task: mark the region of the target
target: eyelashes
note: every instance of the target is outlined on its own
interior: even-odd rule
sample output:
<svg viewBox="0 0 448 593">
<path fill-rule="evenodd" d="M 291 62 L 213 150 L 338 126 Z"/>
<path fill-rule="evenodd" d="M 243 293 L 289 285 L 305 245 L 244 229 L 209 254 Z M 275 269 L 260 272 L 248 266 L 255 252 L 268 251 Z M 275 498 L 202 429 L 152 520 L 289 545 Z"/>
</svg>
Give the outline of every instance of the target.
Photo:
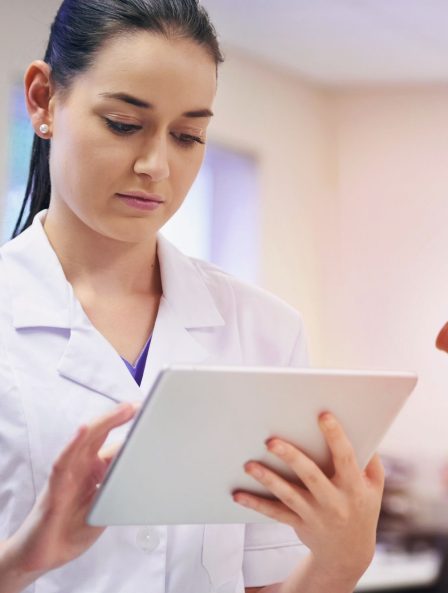
<svg viewBox="0 0 448 593">
<path fill-rule="evenodd" d="M 114 132 L 121 135 L 129 135 L 143 128 L 140 126 L 120 122 L 106 118 L 104 120 L 108 128 Z"/>
<path fill-rule="evenodd" d="M 171 132 L 172 137 L 177 141 L 182 144 L 186 144 L 186 145 L 195 143 L 203 145 L 206 144 L 204 140 L 197 136 L 192 135 L 183 133 L 178 134 L 173 132 L 172 134 Z"/>
<path fill-rule="evenodd" d="M 103 118 L 107 127 L 115 134 L 123 136 L 131 135 L 136 132 L 142 129 L 142 127 L 134 124 L 129 124 L 109 119 L 110 118 Z M 196 144 L 204 145 L 205 141 L 201 137 L 190 134 L 171 132 L 171 135 L 177 143 L 184 147 L 193 146 Z"/>
</svg>

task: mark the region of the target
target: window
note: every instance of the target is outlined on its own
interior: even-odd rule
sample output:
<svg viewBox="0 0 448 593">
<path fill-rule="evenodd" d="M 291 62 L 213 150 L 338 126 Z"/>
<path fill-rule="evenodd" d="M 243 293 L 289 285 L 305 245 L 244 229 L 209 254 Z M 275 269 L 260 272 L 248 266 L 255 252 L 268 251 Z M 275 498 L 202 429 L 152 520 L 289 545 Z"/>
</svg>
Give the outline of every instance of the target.
<svg viewBox="0 0 448 593">
<path fill-rule="evenodd" d="M 163 234 L 184 252 L 190 255 L 213 262 L 227 271 L 249 282 L 257 282 L 259 263 L 259 203 L 257 185 L 257 164 L 253 157 L 209 143 L 202 169 L 182 207 L 162 230 Z"/>
</svg>

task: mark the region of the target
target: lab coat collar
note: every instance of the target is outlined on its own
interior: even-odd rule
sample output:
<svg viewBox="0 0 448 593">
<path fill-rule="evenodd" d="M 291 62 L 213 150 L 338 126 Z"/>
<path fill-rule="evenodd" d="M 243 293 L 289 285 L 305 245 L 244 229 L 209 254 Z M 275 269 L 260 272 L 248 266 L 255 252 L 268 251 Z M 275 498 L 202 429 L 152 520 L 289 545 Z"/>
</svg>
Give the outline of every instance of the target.
<svg viewBox="0 0 448 593">
<path fill-rule="evenodd" d="M 158 254 L 161 271 L 163 292 L 147 363 L 140 388 L 136 384 L 112 345 L 93 327 L 73 293 L 73 289 L 66 279 L 61 265 L 43 229 L 45 210 L 36 216 L 32 225 L 14 240 L 2 247 L 1 254 L 10 283 L 13 306 L 13 325 L 18 330 L 32 328 L 67 329 L 68 343 L 58 365 L 58 371 L 63 376 L 118 401 L 133 401 L 141 396 L 141 391 L 147 393 L 162 367 L 172 362 L 193 363 L 204 362 L 210 354 L 194 337 L 194 329 L 225 325 L 224 321 L 218 310 L 201 273 L 195 262 L 181 253 L 162 236 L 158 236 Z"/>
<path fill-rule="evenodd" d="M 203 327 L 210 327 L 223 326 L 225 322 L 218 310 L 198 266 L 193 259 L 186 256 L 159 233 L 157 245 L 159 262 L 161 270 L 161 277 L 164 297 L 178 317 L 178 321 L 187 329 Z"/>
<path fill-rule="evenodd" d="M 212 354 L 195 339 L 195 329 L 224 326 L 225 322 L 218 310 L 198 266 L 194 260 L 184 255 L 159 233 L 157 245 L 163 292 L 154 329 L 149 356 L 142 380 L 141 387 L 144 393 L 148 393 L 160 370 L 171 363 L 195 364 L 205 362 Z"/>
<path fill-rule="evenodd" d="M 13 310 L 14 324 L 16 328 L 46 327 L 71 328 L 73 321 L 73 313 L 69 305 L 72 295 L 72 288 L 66 279 L 61 265 L 51 246 L 43 228 L 43 221 L 47 212 L 43 211 L 36 216 L 32 225 L 14 240 L 2 247 L 2 254 L 6 263 L 12 260 L 15 265 L 9 267 L 14 290 L 13 295 Z M 217 308 L 200 271 L 193 260 L 183 254 L 159 233 L 157 245 L 164 297 L 177 316 L 179 322 L 187 329 L 203 327 L 223 326 L 225 323 Z"/>
<path fill-rule="evenodd" d="M 51 246 L 43 228 L 43 221 L 47 212 L 43 211 L 36 216 L 32 225 L 12 241 L 5 244 L 1 249 L 1 256 L 4 262 L 12 296 L 12 308 L 13 324 L 16 329 L 43 327 L 64 328 L 69 329 L 72 325 L 71 321 L 72 313 L 70 304 L 71 300 L 72 288 L 66 279 L 61 265 L 54 251 Z"/>
</svg>

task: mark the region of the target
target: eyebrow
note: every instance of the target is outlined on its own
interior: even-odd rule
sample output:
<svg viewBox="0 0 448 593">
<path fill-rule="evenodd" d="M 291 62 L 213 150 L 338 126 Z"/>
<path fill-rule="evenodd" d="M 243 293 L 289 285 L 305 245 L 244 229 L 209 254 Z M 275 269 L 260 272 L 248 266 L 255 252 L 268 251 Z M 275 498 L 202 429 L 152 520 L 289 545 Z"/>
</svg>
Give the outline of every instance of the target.
<svg viewBox="0 0 448 593">
<path fill-rule="evenodd" d="M 125 93 L 117 92 L 119 93 L 100 93 L 100 96 L 105 98 L 118 100 L 137 107 L 145 109 L 152 109 L 155 107 L 150 103 Z M 214 114 L 208 109 L 201 109 L 197 110 L 188 111 L 182 114 L 185 117 L 196 118 L 213 117 Z"/>
</svg>

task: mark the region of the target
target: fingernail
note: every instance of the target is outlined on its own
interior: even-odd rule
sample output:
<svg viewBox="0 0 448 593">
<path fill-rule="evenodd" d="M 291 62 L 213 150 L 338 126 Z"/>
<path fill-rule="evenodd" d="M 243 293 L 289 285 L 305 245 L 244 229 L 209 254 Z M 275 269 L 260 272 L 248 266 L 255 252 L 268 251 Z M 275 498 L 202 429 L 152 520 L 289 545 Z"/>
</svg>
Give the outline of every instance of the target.
<svg viewBox="0 0 448 593">
<path fill-rule="evenodd" d="M 249 473 L 256 478 L 261 478 L 263 477 L 263 473 L 262 469 L 258 466 L 252 466 L 248 468 Z"/>
<path fill-rule="evenodd" d="M 268 443 L 268 449 L 273 452 L 277 454 L 281 455 L 285 453 L 285 448 L 283 444 L 277 441 L 273 441 Z"/>
<path fill-rule="evenodd" d="M 234 497 L 235 502 L 236 502 L 241 505 L 244 506 L 248 507 L 249 505 L 249 499 L 248 499 L 245 497 L 241 497 L 239 496 L 238 498 Z"/>
<path fill-rule="evenodd" d="M 327 413 L 323 413 L 320 417 L 321 422 L 327 427 L 331 428 L 332 427 L 336 424 L 335 420 L 331 414 L 326 412 Z"/>
</svg>

